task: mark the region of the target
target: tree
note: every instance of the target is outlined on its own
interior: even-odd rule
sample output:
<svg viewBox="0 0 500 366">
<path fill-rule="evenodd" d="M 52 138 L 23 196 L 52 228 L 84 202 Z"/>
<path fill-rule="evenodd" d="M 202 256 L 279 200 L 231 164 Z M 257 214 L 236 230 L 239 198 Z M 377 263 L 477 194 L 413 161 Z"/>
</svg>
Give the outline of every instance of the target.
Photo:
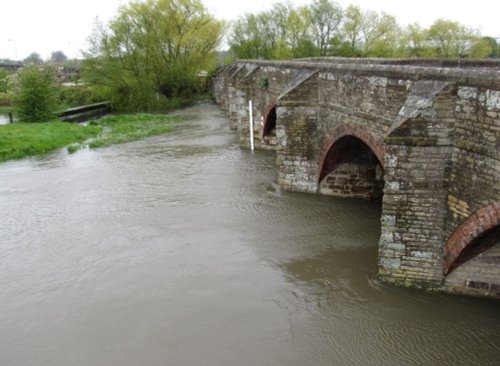
<svg viewBox="0 0 500 366">
<path fill-rule="evenodd" d="M 401 29 L 395 17 L 384 12 L 379 13 L 373 12 L 365 12 L 363 19 L 362 28 L 364 39 L 364 49 L 363 51 L 366 56 L 385 57 L 393 57 L 398 56 L 398 51 L 399 41 L 401 37 Z"/>
<path fill-rule="evenodd" d="M 0 68 L 0 93 L 6 93 L 8 90 L 8 80 L 9 72 L 6 70 L 2 68 Z"/>
<path fill-rule="evenodd" d="M 399 55 L 399 49 L 402 31 L 395 18 L 395 17 L 384 12 L 379 13 L 372 11 L 367 11 L 363 12 L 359 7 L 351 5 L 346 9 L 343 30 L 345 41 L 344 49 L 353 53 L 364 56 L 387 57 L 394 57 Z"/>
<path fill-rule="evenodd" d="M 32 64 L 39 65 L 43 63 L 43 61 L 41 57 L 38 53 L 34 52 L 27 57 L 23 60 L 23 64 L 26 65 Z"/>
<path fill-rule="evenodd" d="M 404 32 L 401 40 L 403 49 L 404 56 L 409 57 L 419 57 L 428 56 L 430 52 L 428 49 L 426 42 L 426 31 L 417 23 L 413 23 L 408 25 Z"/>
<path fill-rule="evenodd" d="M 274 5 L 269 11 L 264 11 L 257 14 L 247 14 L 237 20 L 234 24 L 229 41 L 231 48 L 238 58 L 263 59 L 284 59 L 292 57 L 292 53 L 288 43 L 289 29 L 289 20 L 292 9 L 291 5 L 279 3 Z"/>
<path fill-rule="evenodd" d="M 246 14 L 246 15 L 237 19 L 232 28 L 232 32 L 230 37 L 229 44 L 236 57 L 242 59 L 254 59 L 265 58 L 267 51 L 264 40 L 261 36 L 260 21 L 259 16 L 252 14 Z"/>
<path fill-rule="evenodd" d="M 493 49 L 492 44 L 486 38 L 477 36 L 472 39 L 470 44 L 470 48 L 468 50 L 467 57 L 472 58 L 481 58 L 492 57 Z"/>
<path fill-rule="evenodd" d="M 295 8 L 289 3 L 274 4 L 270 11 L 266 11 L 255 14 L 248 14 L 237 20 L 233 27 L 229 44 L 237 58 L 249 58 L 276 59 L 319 56 L 374 57 L 441 57 L 445 58 L 456 57 L 494 57 L 499 54 L 496 39 L 485 37 L 481 38 L 478 32 L 456 22 L 437 20 L 428 30 L 415 23 L 402 30 L 395 17 L 384 12 L 362 11 L 358 6 L 350 5 L 344 10 L 335 2 L 328 0 L 314 0 L 309 6 Z"/>
<path fill-rule="evenodd" d="M 147 0 L 143 2 L 133 2 L 121 7 L 117 15 L 107 26 L 98 22 L 89 41 L 90 47 L 84 54 L 83 75 L 86 80 L 106 90 L 111 96 L 115 105 L 123 108 L 148 110 L 157 107 L 160 94 L 167 98 L 186 97 L 196 93 L 200 87 L 200 72 L 215 67 L 216 56 L 215 49 L 221 38 L 224 24 L 216 20 L 208 13 L 199 0 Z"/>
<path fill-rule="evenodd" d="M 344 42 L 345 43 L 343 47 L 346 52 L 357 54 L 361 54 L 362 44 L 362 30 L 363 16 L 361 10 L 358 6 L 349 5 L 346 10 L 344 14 L 343 32 Z"/>
<path fill-rule="evenodd" d="M 28 65 L 18 71 L 18 84 L 15 91 L 16 97 L 15 101 L 19 111 L 19 120 L 26 122 L 41 122 L 53 119 L 53 113 L 57 107 L 57 94 L 55 73 L 53 69 L 48 66 L 40 67 L 36 65 Z"/>
<path fill-rule="evenodd" d="M 334 38 L 340 38 L 340 27 L 343 15 L 343 10 L 339 4 L 326 0 L 315 0 L 309 7 L 309 24 L 311 25 L 314 42 L 318 50 L 318 56 L 325 56 L 330 54 L 331 45 Z"/>
<path fill-rule="evenodd" d="M 60 51 L 55 51 L 51 53 L 51 57 L 50 60 L 54 63 L 61 64 L 67 61 L 68 59 L 66 55 L 61 51 L 59 50 Z"/>
<path fill-rule="evenodd" d="M 489 47 L 491 51 L 490 52 L 487 56 L 488 57 L 493 58 L 500 57 L 500 48 L 498 43 L 496 39 L 492 37 L 486 36 L 487 37 L 482 37 L 482 41 L 488 44 Z"/>
<path fill-rule="evenodd" d="M 304 6 L 297 9 L 291 9 L 287 21 L 287 26 L 288 30 L 287 35 L 287 43 L 291 50 L 291 58 L 299 58 L 308 57 L 318 54 L 317 49 L 310 34 L 311 23 L 310 22 L 309 9 Z"/>
<path fill-rule="evenodd" d="M 434 52 L 434 56 L 446 58 L 456 58 L 473 57 L 478 58 L 485 57 L 492 51 L 487 43 L 481 40 L 479 32 L 464 26 L 457 22 L 441 19 L 437 19 L 430 27 L 427 32 L 427 41 Z"/>
</svg>

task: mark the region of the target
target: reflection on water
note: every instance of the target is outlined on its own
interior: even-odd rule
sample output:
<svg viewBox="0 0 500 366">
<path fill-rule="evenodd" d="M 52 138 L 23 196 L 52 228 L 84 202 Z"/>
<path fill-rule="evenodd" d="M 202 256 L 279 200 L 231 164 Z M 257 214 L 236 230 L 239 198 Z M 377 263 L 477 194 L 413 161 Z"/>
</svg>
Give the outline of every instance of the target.
<svg viewBox="0 0 500 366">
<path fill-rule="evenodd" d="M 430 294 L 382 285 L 376 281 L 376 270 L 380 207 L 369 202 L 283 192 L 275 184 L 275 156 L 269 152 L 251 153 L 237 148 L 238 137 L 227 128 L 227 119 L 215 106 L 203 105 L 180 112 L 189 120 L 172 134 L 98 150 L 83 150 L 71 155 L 62 150 L 45 156 L 0 164 L 0 206 L 2 210 L 0 233 L 0 365 L 420 365 L 497 365 L 500 354 L 498 339 L 500 332 L 498 303 L 479 299 Z"/>
</svg>

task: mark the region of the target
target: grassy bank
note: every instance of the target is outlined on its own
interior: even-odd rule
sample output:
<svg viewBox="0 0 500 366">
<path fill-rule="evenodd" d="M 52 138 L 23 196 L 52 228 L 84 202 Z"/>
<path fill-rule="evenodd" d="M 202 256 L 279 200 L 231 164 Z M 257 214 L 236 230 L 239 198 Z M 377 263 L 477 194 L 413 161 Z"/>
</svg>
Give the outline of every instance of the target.
<svg viewBox="0 0 500 366">
<path fill-rule="evenodd" d="M 97 135 L 102 129 L 96 126 L 83 126 L 61 122 L 49 122 L 47 123 L 15 123 L 0 126 L 0 161 L 23 158 L 23 157 L 45 153 L 58 148 L 63 147 L 71 143 L 83 141 Z"/>
<path fill-rule="evenodd" d="M 180 122 L 180 118 L 175 116 L 147 114 L 138 114 L 134 115 L 113 115 L 91 122 L 88 126 L 58 121 L 43 123 L 16 123 L 4 125 L 0 125 L 0 161 L 15 159 L 46 153 L 52 150 L 68 146 L 68 151 L 72 152 L 86 145 L 94 148 L 136 140 L 151 136 L 170 132 L 176 124 Z"/>
</svg>

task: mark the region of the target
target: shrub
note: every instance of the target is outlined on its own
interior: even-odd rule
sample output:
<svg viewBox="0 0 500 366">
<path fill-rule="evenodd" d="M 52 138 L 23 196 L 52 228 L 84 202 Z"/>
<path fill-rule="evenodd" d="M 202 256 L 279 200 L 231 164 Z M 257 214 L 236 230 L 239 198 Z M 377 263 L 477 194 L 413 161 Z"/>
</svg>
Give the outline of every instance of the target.
<svg viewBox="0 0 500 366">
<path fill-rule="evenodd" d="M 8 79 L 9 73 L 5 70 L 0 68 L 0 93 L 3 93 L 8 92 Z"/>
<path fill-rule="evenodd" d="M 60 91 L 60 100 L 64 107 L 75 107 L 94 103 L 94 101 L 91 89 L 85 85 L 78 85 L 74 86 L 63 86 Z"/>
<path fill-rule="evenodd" d="M 10 93 L 0 92 L 0 107 L 3 107 L 10 106 L 13 104 L 14 100 L 14 95 Z"/>
<path fill-rule="evenodd" d="M 23 68 L 18 71 L 18 84 L 16 90 L 16 104 L 18 111 L 19 120 L 29 122 L 41 122 L 50 120 L 54 118 L 53 112 L 57 109 L 57 90 L 55 84 L 55 74 L 53 68 L 46 66 L 42 67 L 35 65 L 30 65 Z"/>
</svg>

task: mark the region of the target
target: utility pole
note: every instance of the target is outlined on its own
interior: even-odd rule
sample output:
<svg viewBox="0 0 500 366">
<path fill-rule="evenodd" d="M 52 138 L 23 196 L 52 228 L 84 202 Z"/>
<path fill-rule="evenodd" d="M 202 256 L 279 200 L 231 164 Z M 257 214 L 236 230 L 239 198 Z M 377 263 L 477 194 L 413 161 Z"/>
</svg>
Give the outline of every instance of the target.
<svg viewBox="0 0 500 366">
<path fill-rule="evenodd" d="M 15 40 L 16 39 L 9 39 L 7 40 L 13 43 L 15 56 L 15 61 L 19 61 L 18 58 L 17 48 L 17 44 Z"/>
</svg>

